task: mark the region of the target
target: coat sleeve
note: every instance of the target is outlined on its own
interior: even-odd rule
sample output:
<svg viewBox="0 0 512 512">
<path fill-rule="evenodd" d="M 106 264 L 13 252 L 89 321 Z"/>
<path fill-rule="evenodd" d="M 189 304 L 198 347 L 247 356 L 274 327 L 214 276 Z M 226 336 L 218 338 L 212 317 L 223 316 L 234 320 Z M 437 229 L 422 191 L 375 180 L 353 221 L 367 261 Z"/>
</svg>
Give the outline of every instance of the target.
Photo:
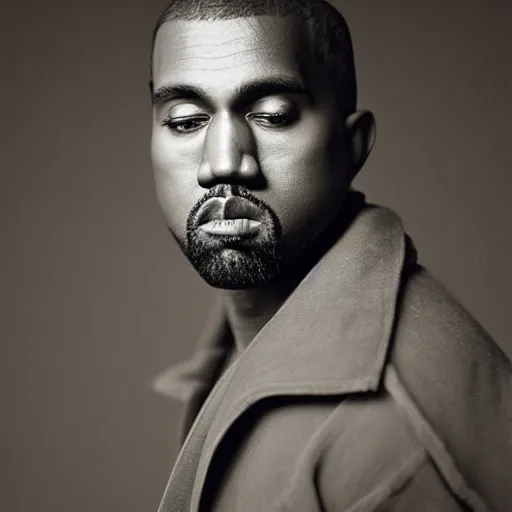
<svg viewBox="0 0 512 512">
<path fill-rule="evenodd" d="M 411 419 L 401 410 L 404 397 L 397 393 L 398 383 L 393 381 L 393 368 L 389 364 L 385 373 L 385 383 L 377 393 L 369 397 L 347 396 L 337 409 L 336 429 L 331 429 L 314 462 L 311 481 L 321 507 L 308 509 L 329 512 L 409 512 L 413 510 L 417 512 L 460 512 L 468 510 L 464 505 L 464 497 L 468 498 L 467 502 L 473 512 L 490 512 L 479 498 L 470 492 L 465 494 L 466 489 L 456 481 L 454 490 L 447 485 L 428 450 L 429 443 L 419 436 L 411 424 Z M 303 497 L 298 504 L 294 503 L 293 510 L 302 510 L 298 507 L 303 501 Z M 307 486 L 301 485 L 300 493 Z"/>
</svg>

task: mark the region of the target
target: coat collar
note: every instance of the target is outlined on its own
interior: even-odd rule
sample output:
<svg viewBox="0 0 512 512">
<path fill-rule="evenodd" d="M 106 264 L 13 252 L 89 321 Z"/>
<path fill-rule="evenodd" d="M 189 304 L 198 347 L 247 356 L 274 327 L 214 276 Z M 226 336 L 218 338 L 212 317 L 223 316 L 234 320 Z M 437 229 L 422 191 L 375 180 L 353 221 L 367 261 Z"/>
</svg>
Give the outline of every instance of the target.
<svg viewBox="0 0 512 512">
<path fill-rule="evenodd" d="M 279 310 L 254 339 L 241 357 L 242 371 L 237 372 L 239 385 L 248 390 L 257 387 L 271 387 L 285 392 L 291 390 L 302 393 L 316 393 L 349 392 L 373 390 L 378 386 L 393 325 L 396 302 L 406 250 L 406 239 L 400 218 L 389 209 L 366 204 L 358 209 L 354 219 L 342 235 L 311 270 Z M 155 379 L 154 388 L 162 394 L 187 402 L 196 402 L 199 395 L 204 399 L 217 379 L 233 346 L 233 340 L 222 306 L 219 300 L 213 308 L 197 350 L 190 359 L 167 370 Z M 409 259 L 416 259 L 413 248 Z"/>
</svg>

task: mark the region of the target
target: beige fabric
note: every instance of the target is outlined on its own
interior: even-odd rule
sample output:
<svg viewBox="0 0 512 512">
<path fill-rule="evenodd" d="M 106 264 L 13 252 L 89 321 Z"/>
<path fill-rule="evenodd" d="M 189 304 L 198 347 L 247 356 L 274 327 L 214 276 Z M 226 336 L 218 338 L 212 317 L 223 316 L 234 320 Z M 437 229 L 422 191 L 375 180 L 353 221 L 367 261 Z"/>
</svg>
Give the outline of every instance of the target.
<svg viewBox="0 0 512 512">
<path fill-rule="evenodd" d="M 426 271 L 414 263 L 414 254 L 396 214 L 381 207 L 365 207 L 238 359 L 219 378 L 231 349 L 229 329 L 221 309 L 214 314 L 215 324 L 192 359 L 159 379 L 159 388 L 188 402 L 184 432 L 189 430 L 160 505 L 159 512 L 210 511 L 341 511 L 464 510 L 509 512 L 512 508 L 512 486 L 507 485 L 512 475 L 512 371 L 509 361 L 483 330 Z"/>
</svg>

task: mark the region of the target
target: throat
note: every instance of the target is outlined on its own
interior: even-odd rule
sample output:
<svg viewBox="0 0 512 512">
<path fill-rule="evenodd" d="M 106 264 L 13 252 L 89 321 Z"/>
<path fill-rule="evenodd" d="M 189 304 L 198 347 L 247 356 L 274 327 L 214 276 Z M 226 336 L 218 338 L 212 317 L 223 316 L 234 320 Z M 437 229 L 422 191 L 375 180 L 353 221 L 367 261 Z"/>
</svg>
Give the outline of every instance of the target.
<svg viewBox="0 0 512 512">
<path fill-rule="evenodd" d="M 224 302 L 228 320 L 234 338 L 237 351 L 239 353 L 243 352 L 266 324 L 276 313 L 296 286 L 289 286 L 271 289 L 231 290 L 224 291 Z"/>
</svg>

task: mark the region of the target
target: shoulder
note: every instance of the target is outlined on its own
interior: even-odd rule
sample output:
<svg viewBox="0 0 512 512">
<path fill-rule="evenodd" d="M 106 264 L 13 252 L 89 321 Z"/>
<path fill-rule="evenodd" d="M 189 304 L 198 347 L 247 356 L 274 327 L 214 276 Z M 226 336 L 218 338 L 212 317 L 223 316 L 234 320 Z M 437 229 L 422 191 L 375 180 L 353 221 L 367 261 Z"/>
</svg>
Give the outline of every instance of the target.
<svg viewBox="0 0 512 512">
<path fill-rule="evenodd" d="M 397 309 L 395 328 L 382 383 L 374 394 L 350 396 L 341 402 L 332 418 L 319 472 L 319 490 L 328 510 L 338 510 L 341 504 L 358 502 L 362 510 L 371 509 L 368 504 L 382 504 L 393 496 L 402 504 L 410 501 L 418 508 L 454 500 L 466 503 L 473 510 L 512 511 L 512 493 L 509 482 L 512 471 L 512 372 L 510 361 L 479 323 L 462 307 L 449 291 L 423 268 L 415 265 L 403 286 Z"/>
<path fill-rule="evenodd" d="M 414 265 L 404 282 L 397 307 L 394 336 L 390 350 L 390 359 L 400 375 L 413 386 L 428 384 L 428 395 L 432 398 L 436 397 L 435 390 L 443 390 L 442 395 L 453 393 L 460 398 L 470 398 L 479 387 L 479 394 L 486 390 L 480 387 L 510 385 L 511 373 L 511 364 L 505 354 L 484 329 L 444 286 L 425 269 L 418 265 Z"/>
<path fill-rule="evenodd" d="M 395 400 L 403 405 L 403 411 L 426 445 L 431 456 L 452 481 L 464 482 L 496 510 L 509 510 L 512 498 L 507 482 L 512 471 L 512 367 L 509 359 L 483 328 L 439 281 L 434 278 L 423 267 L 415 266 L 404 285 L 398 305 L 394 338 L 390 349 L 389 364 L 393 378 L 387 378 L 385 384 Z"/>
</svg>

